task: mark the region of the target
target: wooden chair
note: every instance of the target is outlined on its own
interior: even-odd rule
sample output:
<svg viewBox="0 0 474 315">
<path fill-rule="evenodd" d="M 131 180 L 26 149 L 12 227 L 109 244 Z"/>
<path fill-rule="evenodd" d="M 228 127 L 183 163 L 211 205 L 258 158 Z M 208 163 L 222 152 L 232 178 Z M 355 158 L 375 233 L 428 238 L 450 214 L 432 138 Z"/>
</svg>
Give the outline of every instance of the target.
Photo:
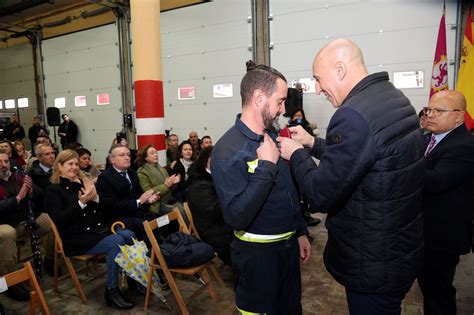
<svg viewBox="0 0 474 315">
<path fill-rule="evenodd" d="M 188 218 L 189 222 L 188 229 L 189 230 L 191 235 L 193 235 L 196 239 L 201 240 L 201 239 L 195 226 L 191 210 L 187 201 L 183 205 L 183 206 L 185 213 Z M 225 285 L 217 269 L 216 265 L 212 261 L 210 268 L 211 271 L 220 287 L 224 288 L 226 286 Z"/>
<path fill-rule="evenodd" d="M 94 259 L 94 263 L 97 264 L 97 259 L 103 255 L 83 255 L 67 257 L 64 252 L 62 240 L 60 236 L 56 226 L 52 219 L 49 216 L 48 218 L 55 240 L 54 263 L 54 291 L 58 293 L 58 285 L 60 281 L 70 276 L 78 294 L 83 304 L 87 304 L 87 299 L 84 293 L 81 285 L 79 280 L 77 276 L 77 272 L 85 271 L 87 276 L 89 271 L 89 262 Z M 60 277 L 59 277 L 58 273 L 59 263 L 59 256 L 61 255 L 65 263 L 69 273 Z M 82 267 L 81 267 L 76 270 L 71 262 L 71 258 L 84 262 L 86 264 Z"/>
<path fill-rule="evenodd" d="M 10 287 L 23 282 L 29 281 L 32 289 L 30 296 L 30 310 L 29 315 L 36 314 L 36 304 L 38 304 L 40 308 L 41 313 L 45 315 L 49 315 L 50 311 L 47 304 L 42 291 L 41 287 L 40 287 L 30 262 L 26 262 L 24 265 L 24 268 L 21 269 L 1 277 L 0 278 L 5 278 L 7 286 Z"/>
<path fill-rule="evenodd" d="M 217 295 L 210 281 L 208 269 L 212 264 L 212 259 L 201 265 L 185 268 L 169 268 L 166 263 L 154 234 L 153 231 L 159 228 L 158 222 L 164 222 L 163 226 L 174 220 L 177 220 L 179 224 L 179 230 L 184 233 L 190 234 L 190 233 L 177 207 L 172 212 L 157 219 L 150 221 L 145 221 L 144 224 L 145 230 L 152 247 L 150 266 L 148 277 L 148 284 L 145 302 L 145 310 L 149 306 L 152 281 L 152 276 L 156 268 L 158 268 L 162 270 L 168 282 L 172 292 L 176 300 L 182 314 L 190 314 L 186 306 L 189 302 L 203 290 L 207 288 L 213 301 L 217 299 Z M 202 285 L 189 297 L 187 303 L 183 298 L 178 288 L 173 274 L 178 274 L 190 276 L 194 278 L 194 275 L 199 274 L 204 280 Z"/>
</svg>

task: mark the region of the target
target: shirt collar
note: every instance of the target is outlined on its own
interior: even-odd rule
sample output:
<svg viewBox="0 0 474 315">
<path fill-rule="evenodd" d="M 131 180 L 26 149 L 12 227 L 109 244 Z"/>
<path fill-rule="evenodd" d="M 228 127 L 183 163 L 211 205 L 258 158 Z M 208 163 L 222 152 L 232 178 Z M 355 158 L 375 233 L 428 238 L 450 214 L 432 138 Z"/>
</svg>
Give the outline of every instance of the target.
<svg viewBox="0 0 474 315">
<path fill-rule="evenodd" d="M 241 121 L 241 114 L 238 114 L 236 118 L 235 125 L 236 128 L 249 139 L 258 142 L 262 142 L 263 140 L 263 135 L 264 134 L 260 135 L 254 132 L 249 128 L 245 124 L 245 123 Z M 275 140 L 277 136 L 278 135 L 274 132 L 272 131 L 268 132 L 268 133 L 273 140 Z"/>
<path fill-rule="evenodd" d="M 455 129 L 459 127 L 462 124 L 458 125 L 452 129 L 446 132 L 439 134 L 432 134 L 432 136 L 434 136 L 436 141 L 435 143 L 437 144 L 443 140 L 444 138 L 445 137 L 451 132 Z"/>
<path fill-rule="evenodd" d="M 51 168 L 46 166 L 41 163 L 39 163 L 40 168 L 46 173 L 48 173 L 51 169 Z"/>
</svg>

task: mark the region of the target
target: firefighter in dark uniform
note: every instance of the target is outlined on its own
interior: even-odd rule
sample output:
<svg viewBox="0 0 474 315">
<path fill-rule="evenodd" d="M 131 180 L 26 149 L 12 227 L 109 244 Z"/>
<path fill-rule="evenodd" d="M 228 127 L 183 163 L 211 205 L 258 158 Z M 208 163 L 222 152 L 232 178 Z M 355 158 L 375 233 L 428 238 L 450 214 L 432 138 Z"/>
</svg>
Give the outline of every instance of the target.
<svg viewBox="0 0 474 315">
<path fill-rule="evenodd" d="M 287 94 L 287 83 L 283 75 L 273 68 L 255 64 L 250 60 L 247 64 L 247 72 L 241 82 L 242 114 L 238 115 L 234 126 L 217 142 L 211 157 L 211 170 L 219 200 L 223 209 L 225 221 L 234 228 L 234 240 L 231 246 L 233 264 L 238 273 L 238 282 L 235 289 L 237 306 L 241 314 L 302 314 L 300 260 L 305 263 L 309 258 L 311 247 L 306 235 L 307 231 L 300 209 L 299 195 L 293 181 L 289 166 L 280 158 L 275 139 L 277 135 L 272 129 L 272 125 L 284 111 L 284 104 Z"/>
</svg>

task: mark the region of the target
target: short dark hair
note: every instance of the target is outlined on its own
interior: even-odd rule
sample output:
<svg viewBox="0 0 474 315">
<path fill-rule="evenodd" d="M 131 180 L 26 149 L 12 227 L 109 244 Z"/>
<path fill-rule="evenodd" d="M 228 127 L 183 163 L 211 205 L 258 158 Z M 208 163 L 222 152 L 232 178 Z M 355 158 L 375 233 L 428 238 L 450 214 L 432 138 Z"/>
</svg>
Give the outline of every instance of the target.
<svg viewBox="0 0 474 315">
<path fill-rule="evenodd" d="M 240 92 L 243 106 L 249 104 L 253 94 L 255 90 L 259 89 L 263 91 L 268 98 L 275 92 L 277 85 L 277 80 L 281 79 L 285 82 L 287 82 L 286 78 L 278 71 L 271 67 L 264 65 L 256 65 L 254 61 L 250 60 L 246 62 L 247 72 L 244 76 L 241 82 L 240 88 Z"/>
<path fill-rule="evenodd" d="M 212 140 L 210 136 L 208 135 L 206 135 L 202 137 L 201 140 L 202 142 L 203 140 L 208 138 Z"/>
<path fill-rule="evenodd" d="M 205 172 L 206 166 L 207 168 L 207 163 L 211 155 L 213 148 L 213 146 L 209 146 L 201 150 L 198 157 L 194 163 L 193 161 L 193 166 L 198 170 L 201 172 Z"/>
<path fill-rule="evenodd" d="M 92 156 L 91 152 L 88 149 L 81 147 L 75 150 L 80 158 L 82 156 L 84 155 L 87 154 L 90 156 Z"/>
</svg>

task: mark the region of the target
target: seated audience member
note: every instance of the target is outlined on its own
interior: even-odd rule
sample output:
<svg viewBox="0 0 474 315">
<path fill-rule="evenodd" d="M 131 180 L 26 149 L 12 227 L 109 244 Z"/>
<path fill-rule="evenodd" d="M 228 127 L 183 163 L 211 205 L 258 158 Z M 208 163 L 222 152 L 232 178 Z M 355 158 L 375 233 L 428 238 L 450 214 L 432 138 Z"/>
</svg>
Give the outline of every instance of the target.
<svg viewBox="0 0 474 315">
<path fill-rule="evenodd" d="M 210 157 L 213 147 L 211 146 L 203 149 L 195 163 L 190 167 L 189 174 L 190 179 L 189 196 L 189 205 L 192 212 L 196 228 L 203 241 L 211 245 L 224 264 L 231 265 L 230 245 L 233 239 L 233 229 L 224 222 L 222 210 L 218 201 L 210 169 L 211 158 Z"/>
<path fill-rule="evenodd" d="M 81 170 L 89 179 L 94 180 L 100 175 L 100 172 L 94 164 L 91 158 L 91 153 L 88 149 L 84 148 L 79 148 L 75 150 L 78 154 L 79 158 L 79 166 Z"/>
<path fill-rule="evenodd" d="M 40 131 L 38 136 L 37 139 L 35 147 L 39 144 L 45 144 L 50 145 L 53 149 L 55 153 L 56 157 L 59 153 L 59 146 L 55 143 L 53 143 L 49 137 L 45 132 L 41 131 Z M 35 150 L 32 151 L 33 155 L 35 154 Z"/>
<path fill-rule="evenodd" d="M 136 171 L 138 168 L 135 162 L 136 160 L 137 154 L 137 150 L 133 149 L 130 148 L 129 145 L 128 141 L 125 136 L 124 134 L 123 136 L 119 137 L 113 139 L 112 144 L 112 145 L 116 144 L 120 144 L 127 147 L 129 149 L 130 153 L 130 157 L 131 163 L 130 168 Z M 110 162 L 108 156 L 106 160 L 106 166 L 104 167 L 108 168 L 110 166 Z"/>
<path fill-rule="evenodd" d="M 194 148 L 189 141 L 184 141 L 178 146 L 178 151 L 181 157 L 170 165 L 171 170 L 171 174 L 179 174 L 181 179 L 179 183 L 177 184 L 177 188 L 174 194 L 175 199 L 183 203 L 187 201 L 188 183 L 188 172 L 189 168 L 193 162 L 195 156 L 195 152 Z"/>
<path fill-rule="evenodd" d="M 168 136 L 167 143 L 167 149 L 166 153 L 167 157 L 167 164 L 165 165 L 169 166 L 171 163 L 179 158 L 178 145 L 179 147 L 179 139 L 177 135 L 176 134 L 172 134 Z"/>
<path fill-rule="evenodd" d="M 44 144 L 36 144 L 35 151 L 37 160 L 33 161 L 29 174 L 35 184 L 44 189 L 48 186 L 50 182 L 49 180 L 52 174 L 52 169 L 55 161 L 56 155 L 53 149 L 50 145 Z"/>
<path fill-rule="evenodd" d="M 101 222 L 100 213 L 98 209 L 99 196 L 93 182 L 86 177 L 80 170 L 78 162 L 78 154 L 72 150 L 64 150 L 58 156 L 54 164 L 51 183 L 46 190 L 45 206 L 50 216 L 57 226 L 60 235 L 62 239 L 66 256 L 93 254 L 107 254 L 107 276 L 105 292 L 105 298 L 107 305 L 124 310 L 133 308 L 135 304 L 122 294 L 118 287 L 119 267 L 114 260 L 120 250 L 119 245 L 132 244 L 133 231 L 116 228 L 117 234 L 112 234 L 107 225 Z"/>
<path fill-rule="evenodd" d="M 177 174 L 169 176 L 166 170 L 159 165 L 157 150 L 151 145 L 146 145 L 137 153 L 137 166 L 139 167 L 137 172 L 139 179 L 140 185 L 143 191 L 152 190 L 159 193 L 160 199 L 150 206 L 150 211 L 158 215 L 162 215 L 171 212 L 175 206 L 179 207 L 173 197 L 172 191 L 176 188 L 176 184 L 180 182 L 181 176 Z"/>
<path fill-rule="evenodd" d="M 213 145 L 211 137 L 207 135 L 206 135 L 202 137 L 201 142 L 200 148 L 201 150 L 205 148 Z"/>
<path fill-rule="evenodd" d="M 126 227 L 134 232 L 139 239 L 146 239 L 143 224 L 145 218 L 145 214 L 149 211 L 150 205 L 159 200 L 159 194 L 150 189 L 145 192 L 142 191 L 137 174 L 134 170 L 130 169 L 130 150 L 125 146 L 121 144 L 115 144 L 110 148 L 108 157 L 112 165 L 99 175 L 97 182 L 97 190 L 101 199 L 100 205 L 104 218 L 109 225 L 118 220 L 124 222 Z"/>
<path fill-rule="evenodd" d="M 18 237 L 26 236 L 29 232 L 26 228 L 24 222 L 28 220 L 29 204 L 28 199 L 34 204 L 42 200 L 38 197 L 41 193 L 33 183 L 30 177 L 21 175 L 20 172 L 11 173 L 9 158 L 5 151 L 0 149 L 0 275 L 4 275 L 16 270 L 17 248 L 16 241 Z M 51 276 L 53 273 L 53 267 L 54 241 L 46 215 L 42 213 L 35 213 L 36 223 L 38 226 L 37 233 L 42 237 L 47 236 L 49 240 L 46 252 L 45 265 L 45 269 Z M 19 284 L 8 288 L 6 295 L 18 301 L 28 301 L 30 296 L 29 292 L 23 285 Z"/>
<path fill-rule="evenodd" d="M 25 145 L 23 141 L 24 140 L 16 140 L 13 145 L 15 150 L 20 157 L 26 162 L 30 159 L 31 155 L 31 152 L 25 149 Z"/>
<path fill-rule="evenodd" d="M 1 142 L 0 140 L 0 149 L 6 150 L 5 151 L 8 156 L 9 156 L 10 166 L 13 170 L 23 170 L 26 163 L 24 159 L 20 156 L 18 154 L 15 150 L 12 143 L 10 141 L 6 140 L 2 140 Z"/>
</svg>

